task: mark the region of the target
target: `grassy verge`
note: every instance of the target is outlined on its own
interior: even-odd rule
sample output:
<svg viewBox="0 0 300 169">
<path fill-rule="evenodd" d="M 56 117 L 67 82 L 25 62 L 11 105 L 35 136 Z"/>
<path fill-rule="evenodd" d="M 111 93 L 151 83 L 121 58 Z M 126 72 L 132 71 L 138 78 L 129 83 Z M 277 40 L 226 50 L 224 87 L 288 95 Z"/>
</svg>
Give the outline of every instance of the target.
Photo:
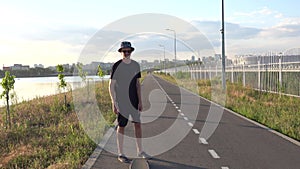
<svg viewBox="0 0 300 169">
<path fill-rule="evenodd" d="M 242 85 L 238 84 L 227 83 L 226 98 L 226 107 L 249 118 L 267 126 L 284 134 L 299 141 L 300 141 L 300 99 L 298 98 L 286 96 L 281 96 L 277 94 L 267 93 L 261 92 L 254 90 L 249 87 L 243 87 Z M 211 83 L 215 83 L 208 80 L 200 80 L 192 82 L 191 80 L 185 79 L 175 79 L 171 76 L 166 75 L 162 74 L 158 74 L 160 77 L 173 83 L 175 83 L 188 89 L 198 94 L 207 99 L 211 99 L 212 89 Z"/>
<path fill-rule="evenodd" d="M 5 110 L 4 108 L 0 109 L 1 114 L 0 123 L 0 168 L 81 168 L 92 152 L 94 151 L 96 144 L 87 136 L 78 120 L 76 112 L 74 110 L 73 98 L 71 92 L 67 92 L 67 99 L 70 104 L 70 106 L 67 111 L 63 104 L 64 94 L 61 94 L 42 98 L 38 98 L 33 100 L 21 103 L 12 107 L 12 122 L 13 126 L 11 130 L 4 130 L 4 117 Z M 108 83 L 105 82 L 96 84 L 96 97 L 98 104 L 101 104 L 101 112 L 105 119 L 111 123 L 114 121 L 115 117 L 111 110 L 109 94 L 107 89 Z"/>
</svg>

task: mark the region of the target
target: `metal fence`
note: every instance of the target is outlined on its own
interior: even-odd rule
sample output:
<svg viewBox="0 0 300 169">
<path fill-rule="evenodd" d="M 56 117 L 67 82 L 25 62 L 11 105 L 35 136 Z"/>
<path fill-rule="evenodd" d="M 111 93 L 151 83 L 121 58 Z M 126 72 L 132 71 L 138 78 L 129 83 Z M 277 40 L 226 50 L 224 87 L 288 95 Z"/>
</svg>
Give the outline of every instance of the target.
<svg viewBox="0 0 300 169">
<path fill-rule="evenodd" d="M 280 58 L 277 62 L 273 63 L 266 63 L 262 64 L 258 60 L 257 64 L 245 65 L 247 64 L 239 65 L 231 65 L 226 67 L 226 80 L 235 83 L 239 83 L 245 86 L 249 86 L 256 89 L 263 91 L 271 92 L 282 93 L 295 96 L 300 96 L 300 61 L 296 62 L 282 62 Z M 222 73 L 222 67 L 220 63 L 206 65 L 204 64 L 193 64 L 188 66 L 188 68 L 176 68 L 180 71 L 185 72 L 189 72 L 191 79 L 208 79 L 212 80 L 214 78 L 221 77 Z"/>
</svg>

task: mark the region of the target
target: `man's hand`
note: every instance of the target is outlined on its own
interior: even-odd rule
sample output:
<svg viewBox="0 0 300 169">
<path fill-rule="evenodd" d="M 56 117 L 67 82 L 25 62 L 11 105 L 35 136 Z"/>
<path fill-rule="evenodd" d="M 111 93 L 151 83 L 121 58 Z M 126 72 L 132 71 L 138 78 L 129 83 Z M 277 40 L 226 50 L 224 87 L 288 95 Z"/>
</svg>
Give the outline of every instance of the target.
<svg viewBox="0 0 300 169">
<path fill-rule="evenodd" d="M 142 103 L 139 103 L 138 106 L 138 110 L 141 112 L 143 109 Z"/>
<path fill-rule="evenodd" d="M 115 114 L 118 114 L 119 112 L 119 108 L 117 103 L 115 102 L 116 103 L 112 103 L 112 109 Z"/>
</svg>

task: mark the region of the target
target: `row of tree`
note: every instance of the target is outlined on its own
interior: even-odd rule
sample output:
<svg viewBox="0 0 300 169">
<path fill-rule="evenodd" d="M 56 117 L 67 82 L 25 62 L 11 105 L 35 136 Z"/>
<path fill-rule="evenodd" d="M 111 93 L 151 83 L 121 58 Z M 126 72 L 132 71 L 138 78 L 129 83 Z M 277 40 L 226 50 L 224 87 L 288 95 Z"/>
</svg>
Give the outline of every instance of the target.
<svg viewBox="0 0 300 169">
<path fill-rule="evenodd" d="M 14 89 L 15 79 L 16 76 L 11 74 L 8 70 L 7 72 L 6 70 L 5 75 L 2 79 L 1 86 L 2 84 L 3 91 L 0 96 L 0 99 L 4 98 L 5 100 L 6 107 L 5 120 L 5 125 L 6 129 L 11 129 L 10 106 L 9 102 L 10 100 L 13 96 L 10 92 Z M 64 107 L 66 111 L 68 107 L 66 96 L 67 81 L 66 83 L 65 78 L 64 71 L 65 73 L 65 71 L 63 66 L 59 64 L 59 65 L 56 66 L 56 69 L 58 74 L 59 84 L 58 82 L 58 87 L 63 90 L 65 94 L 64 97 Z M 83 67 L 84 66 L 80 63 L 79 62 L 76 66 L 79 75 L 82 79 L 82 81 L 86 81 L 87 72 L 86 72 L 82 69 Z M 103 78 L 104 74 L 104 73 L 100 65 L 99 64 L 97 71 L 97 75 L 101 78 Z"/>
<path fill-rule="evenodd" d="M 55 75 L 56 73 L 56 71 L 49 68 L 40 68 L 36 67 L 38 68 L 29 68 L 29 70 L 9 70 L 10 74 L 15 75 L 17 77 L 35 77 L 48 76 Z M 0 70 L 0 78 L 4 77 L 5 75 L 5 71 Z"/>
</svg>

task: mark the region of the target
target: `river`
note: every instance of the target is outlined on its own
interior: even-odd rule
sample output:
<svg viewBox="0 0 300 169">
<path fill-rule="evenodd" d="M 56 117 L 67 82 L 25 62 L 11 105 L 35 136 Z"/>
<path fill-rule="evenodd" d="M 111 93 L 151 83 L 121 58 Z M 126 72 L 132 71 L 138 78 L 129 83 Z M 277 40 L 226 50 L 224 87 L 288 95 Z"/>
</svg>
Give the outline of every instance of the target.
<svg viewBox="0 0 300 169">
<path fill-rule="evenodd" d="M 30 100 L 37 97 L 47 96 L 57 94 L 59 93 L 58 84 L 59 81 L 57 77 L 32 77 L 28 78 L 15 78 L 15 82 L 14 89 L 16 96 L 17 102 L 20 102 L 26 100 Z M 65 77 L 65 80 L 73 90 L 75 88 L 77 87 L 73 85 L 77 82 L 81 82 L 82 81 L 80 77 L 78 76 L 67 76 L 69 77 Z M 87 76 L 88 81 L 101 81 L 101 78 L 97 76 Z M 0 107 L 4 106 L 6 102 L 2 98 L 0 102 Z M 102 79 L 106 80 L 110 77 L 107 75 Z M 3 90 L 2 86 L 0 86 L 0 87 L 0 91 L 2 94 Z M 2 79 L 0 79 L 0 84 L 2 81 Z"/>
</svg>

